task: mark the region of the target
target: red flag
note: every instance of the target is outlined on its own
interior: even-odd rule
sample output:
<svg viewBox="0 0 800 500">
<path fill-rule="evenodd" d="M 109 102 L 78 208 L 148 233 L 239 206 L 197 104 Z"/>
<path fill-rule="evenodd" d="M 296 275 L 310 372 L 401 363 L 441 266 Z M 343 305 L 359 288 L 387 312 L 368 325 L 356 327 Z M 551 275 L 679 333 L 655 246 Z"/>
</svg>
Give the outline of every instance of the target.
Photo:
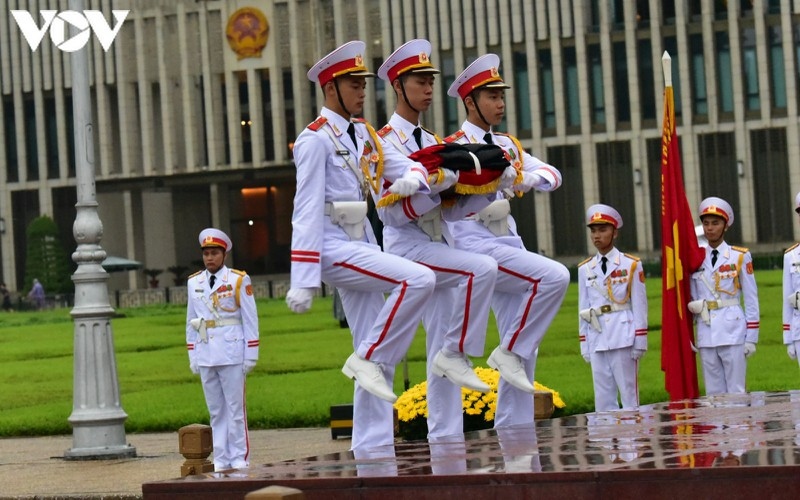
<svg viewBox="0 0 800 500">
<path fill-rule="evenodd" d="M 700 266 L 704 257 L 704 251 L 699 247 L 695 233 L 693 220 L 686 196 L 682 175 L 682 169 L 674 118 L 674 99 L 672 85 L 665 87 L 662 139 L 662 219 L 662 369 L 665 374 L 665 387 L 672 401 L 697 398 L 699 393 L 695 354 L 692 348 L 694 335 L 692 315 L 687 308 L 690 297 L 690 274 Z"/>
</svg>

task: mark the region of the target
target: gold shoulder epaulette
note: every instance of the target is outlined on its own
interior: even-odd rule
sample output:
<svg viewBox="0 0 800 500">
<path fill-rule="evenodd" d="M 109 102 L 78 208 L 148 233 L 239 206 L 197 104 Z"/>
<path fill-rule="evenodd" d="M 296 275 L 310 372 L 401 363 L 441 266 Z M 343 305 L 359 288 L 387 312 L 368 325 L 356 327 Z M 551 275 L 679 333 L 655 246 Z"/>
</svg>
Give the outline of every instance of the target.
<svg viewBox="0 0 800 500">
<path fill-rule="evenodd" d="M 588 258 L 578 264 L 578 267 L 582 266 L 587 263 L 593 258 L 591 257 Z"/>
<path fill-rule="evenodd" d="M 625 256 L 635 261 L 639 261 L 642 260 L 638 257 L 634 255 L 626 253 L 624 253 Z"/>
<path fill-rule="evenodd" d="M 785 252 L 786 253 L 788 253 L 792 251 L 800 245 L 800 243 L 795 243 L 795 244 L 788 248 Z"/>
<path fill-rule="evenodd" d="M 192 274 L 186 279 L 188 279 L 192 278 L 198 275 L 203 272 L 203 270 L 199 270 Z"/>
<path fill-rule="evenodd" d="M 307 128 L 313 131 L 317 131 L 327 122 L 327 118 L 323 116 L 319 116 L 316 120 L 307 126 Z"/>
<path fill-rule="evenodd" d="M 233 269 L 231 269 L 231 273 L 232 272 L 236 274 L 241 276 L 245 276 L 247 273 L 244 271 Z"/>
<path fill-rule="evenodd" d="M 382 139 L 392 131 L 392 127 L 388 124 L 377 131 L 377 133 Z"/>
<path fill-rule="evenodd" d="M 451 135 L 445 138 L 444 141 L 446 143 L 452 143 L 456 141 L 465 136 L 465 132 L 462 130 L 458 130 L 458 131 Z"/>
<path fill-rule="evenodd" d="M 732 249 L 742 253 L 746 253 L 750 250 L 749 249 L 745 247 L 735 246 L 731 246 Z"/>
</svg>

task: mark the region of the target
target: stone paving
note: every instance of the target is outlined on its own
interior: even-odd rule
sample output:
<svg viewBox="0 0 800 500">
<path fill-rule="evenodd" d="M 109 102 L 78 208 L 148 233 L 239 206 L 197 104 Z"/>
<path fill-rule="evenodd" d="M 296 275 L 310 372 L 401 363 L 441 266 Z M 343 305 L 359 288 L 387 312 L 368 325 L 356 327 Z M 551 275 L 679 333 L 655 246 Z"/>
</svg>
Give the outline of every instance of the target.
<svg viewBox="0 0 800 500">
<path fill-rule="evenodd" d="M 116 460 L 78 461 L 64 460 L 64 452 L 72 446 L 72 436 L 0 439 L 0 499 L 58 500 L 63 499 L 130 500 L 142 497 L 141 483 L 178 478 L 184 459 L 178 451 L 178 433 L 127 434 L 127 441 L 136 448 L 137 457 Z M 350 439 L 332 439 L 329 428 L 305 428 L 301 429 L 260 430 L 250 431 L 252 464 L 263 464 L 284 460 L 295 459 L 349 450 Z"/>
</svg>

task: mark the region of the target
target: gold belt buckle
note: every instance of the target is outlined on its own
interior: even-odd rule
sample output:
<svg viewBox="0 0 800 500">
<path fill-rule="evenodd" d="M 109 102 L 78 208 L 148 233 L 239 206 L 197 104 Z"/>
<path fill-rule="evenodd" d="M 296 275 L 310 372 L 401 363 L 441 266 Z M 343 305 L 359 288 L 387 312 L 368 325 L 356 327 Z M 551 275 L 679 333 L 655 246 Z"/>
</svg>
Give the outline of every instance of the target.
<svg viewBox="0 0 800 500">
<path fill-rule="evenodd" d="M 215 320 L 207 320 L 205 323 L 207 328 L 213 328 L 217 325 L 216 324 Z"/>
<path fill-rule="evenodd" d="M 604 314 L 612 311 L 612 309 L 611 305 L 605 304 L 607 305 L 602 305 L 600 308 L 600 312 Z"/>
<path fill-rule="evenodd" d="M 708 310 L 715 310 L 719 308 L 719 305 L 717 301 L 707 301 L 707 306 Z"/>
</svg>

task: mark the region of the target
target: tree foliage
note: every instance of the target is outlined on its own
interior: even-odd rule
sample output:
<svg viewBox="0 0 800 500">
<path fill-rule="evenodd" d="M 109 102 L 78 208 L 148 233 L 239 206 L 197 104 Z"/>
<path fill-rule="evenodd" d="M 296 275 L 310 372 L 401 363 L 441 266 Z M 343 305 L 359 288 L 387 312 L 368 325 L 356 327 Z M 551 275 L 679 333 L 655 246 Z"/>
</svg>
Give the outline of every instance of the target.
<svg viewBox="0 0 800 500">
<path fill-rule="evenodd" d="M 27 228 L 27 246 L 25 280 L 25 288 L 29 289 L 35 277 L 42 283 L 46 293 L 70 293 L 73 289 L 71 278 L 72 265 L 68 254 L 65 250 L 58 236 L 58 229 L 55 222 L 49 216 L 42 216 L 33 220 Z"/>
</svg>

